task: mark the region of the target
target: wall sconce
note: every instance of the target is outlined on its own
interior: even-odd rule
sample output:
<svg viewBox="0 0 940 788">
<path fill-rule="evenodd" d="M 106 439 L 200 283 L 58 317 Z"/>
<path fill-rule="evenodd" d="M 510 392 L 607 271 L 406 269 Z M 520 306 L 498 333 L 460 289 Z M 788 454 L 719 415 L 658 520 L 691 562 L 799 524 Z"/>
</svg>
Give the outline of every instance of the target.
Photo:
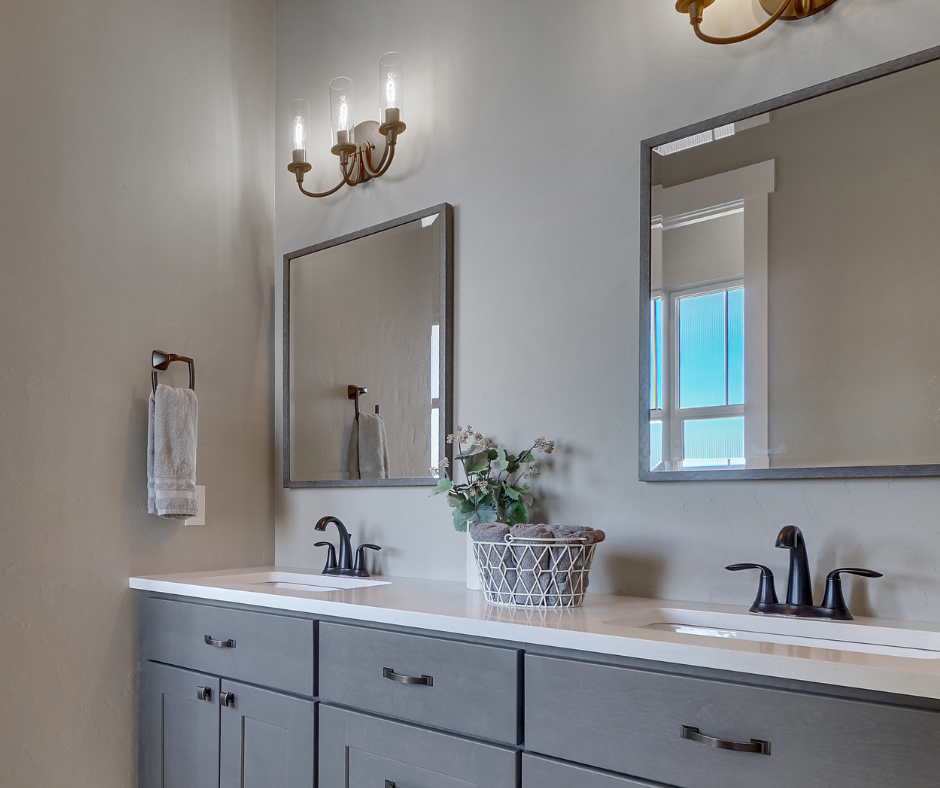
<svg viewBox="0 0 940 788">
<path fill-rule="evenodd" d="M 837 0 L 781 0 L 760 0 L 760 4 L 770 16 L 768 20 L 750 32 L 738 36 L 723 38 L 709 36 L 701 31 L 700 27 L 703 17 L 704 10 L 716 0 L 677 0 L 676 11 L 689 14 L 691 23 L 698 38 L 708 43 L 717 44 L 733 44 L 752 38 L 765 30 L 779 19 L 790 21 L 807 18 L 831 6 Z"/>
<path fill-rule="evenodd" d="M 291 103 L 293 144 L 293 159 L 287 169 L 295 175 L 300 192 L 311 197 L 326 197 L 338 191 L 343 185 L 354 186 L 382 176 L 389 168 L 394 157 L 397 138 L 407 128 L 401 117 L 403 99 L 402 54 L 391 52 L 382 56 L 379 63 L 380 110 L 379 121 L 368 120 L 355 124 L 353 110 L 353 84 L 348 77 L 336 77 L 329 84 L 330 97 L 332 154 L 338 156 L 342 178 L 337 186 L 323 193 L 308 192 L 303 186 L 304 175 L 312 169 L 306 158 L 306 152 L 310 104 L 302 99 Z M 381 158 L 373 165 L 375 151 L 384 146 Z"/>
</svg>

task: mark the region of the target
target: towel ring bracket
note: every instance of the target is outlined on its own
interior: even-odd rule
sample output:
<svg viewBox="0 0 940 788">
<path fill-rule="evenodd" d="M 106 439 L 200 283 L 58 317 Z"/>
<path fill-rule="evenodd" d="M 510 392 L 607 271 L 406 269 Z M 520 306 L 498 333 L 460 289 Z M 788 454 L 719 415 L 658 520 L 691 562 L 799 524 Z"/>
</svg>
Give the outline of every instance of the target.
<svg viewBox="0 0 940 788">
<path fill-rule="evenodd" d="M 195 391 L 195 379 L 194 360 L 191 358 L 175 354 L 154 350 L 152 354 L 152 366 L 153 370 L 151 375 L 153 392 L 156 392 L 158 381 L 157 370 L 163 371 L 167 370 L 170 364 L 177 361 L 187 363 L 189 368 L 189 386 L 191 390 Z"/>
</svg>

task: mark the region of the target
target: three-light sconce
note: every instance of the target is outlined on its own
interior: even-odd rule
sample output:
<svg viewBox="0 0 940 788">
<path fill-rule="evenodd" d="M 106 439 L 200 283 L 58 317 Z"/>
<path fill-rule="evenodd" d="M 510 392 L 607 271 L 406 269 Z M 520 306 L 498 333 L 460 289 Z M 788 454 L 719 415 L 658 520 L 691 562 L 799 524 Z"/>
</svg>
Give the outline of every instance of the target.
<svg viewBox="0 0 940 788">
<path fill-rule="evenodd" d="M 716 0 L 676 0 L 676 10 L 683 14 L 688 13 L 694 30 L 699 39 L 711 44 L 733 44 L 752 38 L 765 30 L 780 19 L 788 21 L 803 19 L 820 12 L 832 5 L 837 0 L 760 0 L 761 6 L 771 17 L 756 28 L 746 33 L 736 36 L 724 38 L 714 37 L 703 32 L 700 28 L 703 18 L 704 10 Z"/>
<path fill-rule="evenodd" d="M 397 138 L 407 128 L 402 119 L 403 85 L 402 54 L 390 51 L 379 60 L 380 111 L 378 121 L 368 120 L 355 123 L 352 80 L 346 77 L 337 77 L 330 82 L 331 140 L 331 152 L 338 157 L 342 179 L 334 188 L 322 193 L 308 192 L 303 186 L 304 175 L 312 169 L 306 158 L 310 105 L 306 100 L 294 100 L 291 105 L 293 148 L 292 162 L 288 166 L 288 170 L 295 175 L 300 192 L 311 197 L 323 197 L 333 194 L 345 185 L 354 186 L 382 176 L 389 168 L 394 157 Z M 380 157 L 376 153 L 381 146 L 383 151 Z"/>
</svg>

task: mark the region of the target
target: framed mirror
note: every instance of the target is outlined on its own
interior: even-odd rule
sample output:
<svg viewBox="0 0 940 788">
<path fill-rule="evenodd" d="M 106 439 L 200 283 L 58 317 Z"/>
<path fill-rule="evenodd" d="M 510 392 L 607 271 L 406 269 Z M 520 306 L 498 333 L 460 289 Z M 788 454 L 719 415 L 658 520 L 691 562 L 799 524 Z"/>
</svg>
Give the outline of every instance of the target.
<svg viewBox="0 0 940 788">
<path fill-rule="evenodd" d="M 940 475 L 940 97 L 940 47 L 642 142 L 640 318 L 640 479 L 648 481 Z"/>
<path fill-rule="evenodd" d="M 453 208 L 446 203 L 357 232 L 287 254 L 283 262 L 283 485 L 289 487 L 434 485 L 438 482 L 440 459 L 449 456 L 445 436 L 452 431 L 453 351 Z"/>
</svg>

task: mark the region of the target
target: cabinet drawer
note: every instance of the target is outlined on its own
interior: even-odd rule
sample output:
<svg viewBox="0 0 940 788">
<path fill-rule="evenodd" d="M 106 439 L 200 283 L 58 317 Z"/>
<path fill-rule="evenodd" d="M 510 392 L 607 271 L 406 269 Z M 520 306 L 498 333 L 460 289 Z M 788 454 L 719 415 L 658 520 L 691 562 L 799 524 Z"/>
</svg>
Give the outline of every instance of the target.
<svg viewBox="0 0 940 788">
<path fill-rule="evenodd" d="M 308 696 L 314 695 L 314 621 L 304 619 L 182 602 L 153 597 L 143 597 L 140 604 L 140 658 L 191 668 L 227 677 Z M 226 646 L 216 646 L 205 643 L 206 636 Z"/>
<path fill-rule="evenodd" d="M 505 748 L 426 730 L 326 705 L 321 703 L 318 740 L 319 788 L 381 788 L 390 784 L 400 788 L 516 788 L 518 776 L 518 753 Z"/>
<path fill-rule="evenodd" d="M 319 688 L 322 699 L 436 727 L 512 744 L 519 742 L 519 652 L 513 649 L 487 646 L 331 623 L 320 623 L 320 665 Z"/>
<path fill-rule="evenodd" d="M 527 656 L 525 673 L 526 721 L 526 749 L 683 788 L 859 788 L 926 788 L 937 785 L 938 749 L 940 745 L 940 713 L 890 705 L 834 698 L 543 657 Z M 770 755 L 719 749 L 681 737 L 682 726 L 693 726 L 706 736 L 746 743 L 754 739 L 770 742 Z"/>
<path fill-rule="evenodd" d="M 586 767 L 555 761 L 525 753 L 522 758 L 522 788 L 657 788 L 653 784 L 624 777 L 600 772 Z"/>
</svg>

